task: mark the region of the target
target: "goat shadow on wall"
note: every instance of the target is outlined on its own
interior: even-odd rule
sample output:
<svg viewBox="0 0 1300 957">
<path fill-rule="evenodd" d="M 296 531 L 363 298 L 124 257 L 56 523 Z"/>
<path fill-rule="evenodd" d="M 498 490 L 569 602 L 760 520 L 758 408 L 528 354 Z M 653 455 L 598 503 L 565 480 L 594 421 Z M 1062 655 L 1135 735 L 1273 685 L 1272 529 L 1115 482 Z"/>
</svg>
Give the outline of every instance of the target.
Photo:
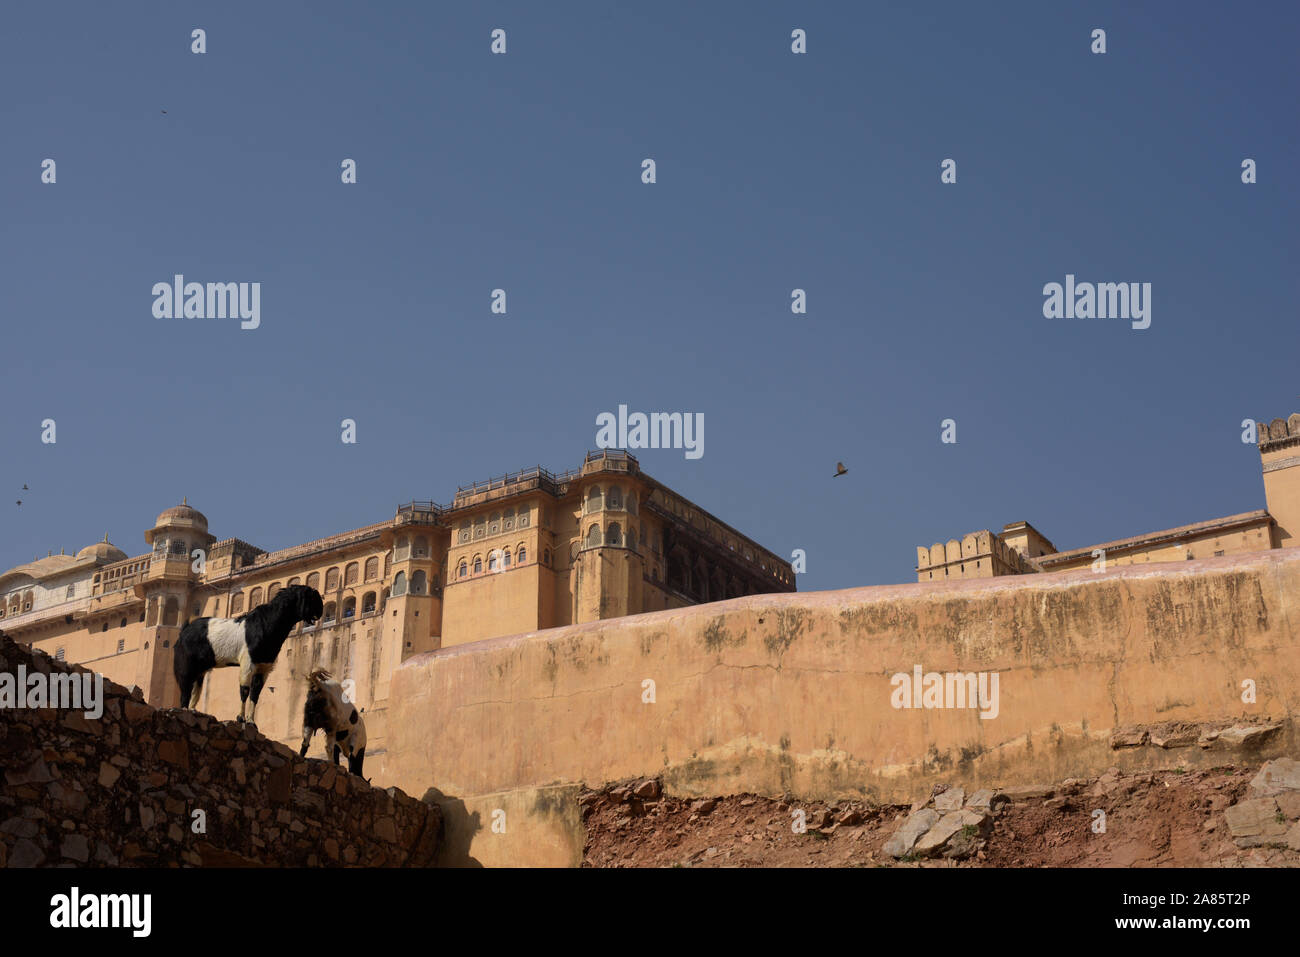
<svg viewBox="0 0 1300 957">
<path fill-rule="evenodd" d="M 470 813 L 461 799 L 444 795 L 440 790 L 430 787 L 421 799 L 424 803 L 437 805 L 441 811 L 441 822 L 442 838 L 436 859 L 436 866 L 450 868 L 480 868 L 484 865 L 469 854 L 473 838 L 483 827 L 479 811 Z"/>
</svg>

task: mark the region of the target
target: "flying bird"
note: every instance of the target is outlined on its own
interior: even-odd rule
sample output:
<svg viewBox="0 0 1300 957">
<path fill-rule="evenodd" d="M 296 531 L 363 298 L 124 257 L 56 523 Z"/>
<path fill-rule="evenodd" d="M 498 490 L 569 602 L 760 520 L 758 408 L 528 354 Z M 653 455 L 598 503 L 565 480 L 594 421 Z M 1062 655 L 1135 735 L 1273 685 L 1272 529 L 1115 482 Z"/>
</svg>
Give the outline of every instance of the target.
<svg viewBox="0 0 1300 957">
<path fill-rule="evenodd" d="M 162 114 L 166 114 L 167 112 L 166 110 L 162 110 L 160 111 Z"/>
<path fill-rule="evenodd" d="M 22 491 L 23 490 L 29 490 L 28 485 L 24 483 Z"/>
<path fill-rule="evenodd" d="M 833 477 L 837 477 L 847 473 L 847 469 L 842 462 L 837 462 L 836 471 Z"/>
<path fill-rule="evenodd" d="M 15 503 L 19 506 L 21 506 L 22 502 L 23 501 L 19 500 Z"/>
</svg>

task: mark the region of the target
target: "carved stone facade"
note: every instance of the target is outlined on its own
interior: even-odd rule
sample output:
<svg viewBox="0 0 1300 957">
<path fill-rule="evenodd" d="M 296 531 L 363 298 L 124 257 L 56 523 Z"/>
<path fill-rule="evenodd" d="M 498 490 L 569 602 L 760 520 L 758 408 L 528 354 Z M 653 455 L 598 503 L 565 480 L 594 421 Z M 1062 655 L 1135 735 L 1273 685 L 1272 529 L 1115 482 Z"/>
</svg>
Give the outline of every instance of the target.
<svg viewBox="0 0 1300 957">
<path fill-rule="evenodd" d="M 795 591 L 795 576 L 788 563 L 644 473 L 630 454 L 606 451 L 588 454 L 580 468 L 558 475 L 538 467 L 459 489 L 450 505 L 414 501 L 399 507 L 393 519 L 269 553 L 239 538 L 215 538 L 204 515 L 186 503 L 164 511 L 144 536 L 152 551 L 132 558 L 105 541 L 71 556 L 50 556 L 0 574 L 0 629 L 16 640 L 97 671 L 127 687 L 137 684 L 155 707 L 175 706 L 179 695 L 172 672 L 172 652 L 184 622 L 198 616 L 235 617 L 270 599 L 283 586 L 304 583 L 322 592 L 325 614 L 315 627 L 294 629 L 258 707 L 259 726 L 269 735 L 291 743 L 299 735 L 306 673 L 319 667 L 353 683 L 352 698 L 366 710 L 372 750 L 382 747 L 384 710 L 392 670 L 412 655 L 500 636 L 763 593 Z M 220 669 L 205 684 L 199 708 L 222 717 L 238 712 L 237 669 Z"/>
</svg>

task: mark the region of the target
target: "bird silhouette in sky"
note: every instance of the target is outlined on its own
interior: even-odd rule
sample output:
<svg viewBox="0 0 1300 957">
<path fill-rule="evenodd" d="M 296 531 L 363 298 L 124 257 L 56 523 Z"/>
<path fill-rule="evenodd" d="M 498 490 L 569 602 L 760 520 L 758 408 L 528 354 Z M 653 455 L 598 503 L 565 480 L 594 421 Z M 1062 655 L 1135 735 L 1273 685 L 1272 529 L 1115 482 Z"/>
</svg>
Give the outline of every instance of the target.
<svg viewBox="0 0 1300 957">
<path fill-rule="evenodd" d="M 847 473 L 847 469 L 842 462 L 837 462 L 836 471 L 834 477 L 839 477 L 839 476 Z"/>
</svg>

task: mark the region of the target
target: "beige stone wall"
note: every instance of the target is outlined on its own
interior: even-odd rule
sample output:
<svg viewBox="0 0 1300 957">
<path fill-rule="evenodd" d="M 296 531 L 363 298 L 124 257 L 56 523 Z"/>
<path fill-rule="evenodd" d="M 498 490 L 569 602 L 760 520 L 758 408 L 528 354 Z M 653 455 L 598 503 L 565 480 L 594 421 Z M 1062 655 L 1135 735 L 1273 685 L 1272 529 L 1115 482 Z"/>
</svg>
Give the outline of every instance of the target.
<svg viewBox="0 0 1300 957">
<path fill-rule="evenodd" d="M 1176 562 L 1227 555 L 1267 550 L 1273 547 L 1268 524 L 1264 522 L 1252 528 L 1189 535 L 1179 540 L 1150 547 L 1119 550 L 1107 550 L 1106 565 L 1120 566 Z M 1090 568 L 1095 560 L 1090 551 L 1071 560 L 1051 567 L 1050 571 Z"/>
<path fill-rule="evenodd" d="M 411 658 L 393 676 L 384 782 L 417 794 L 430 785 L 475 805 L 480 797 L 567 784 L 660 775 L 670 793 L 693 795 L 746 792 L 813 799 L 854 798 L 907 803 L 942 780 L 972 787 L 1050 781 L 1098 773 L 1118 761 L 1109 736 L 1119 726 L 1238 717 L 1294 717 L 1300 700 L 1300 548 L 1173 564 L 1009 577 L 936 586 L 909 585 L 749 598 L 481 642 Z M 916 665 L 928 671 L 995 672 L 999 675 L 999 715 L 988 721 L 971 709 L 895 709 L 890 678 Z M 1257 685 L 1257 702 L 1242 703 L 1242 681 Z M 656 701 L 644 702 L 646 679 L 654 681 Z M 1143 761 L 1162 761 L 1160 749 L 1144 749 Z"/>
<path fill-rule="evenodd" d="M 65 661 L 79 663 L 92 670 L 104 674 L 107 679 L 129 687 L 136 684 L 143 626 L 133 619 L 124 627 L 111 627 L 106 631 L 68 627 L 56 630 L 30 643 L 53 658 L 63 649 Z M 120 653 L 116 651 L 119 640 L 125 649 Z"/>
<path fill-rule="evenodd" d="M 538 628 L 540 623 L 538 564 L 529 551 L 530 563 L 523 566 L 512 565 L 510 569 L 495 573 L 488 572 L 466 579 L 449 581 L 445 591 L 442 640 L 443 647 L 474 641 L 485 635 L 509 634 Z"/>
</svg>

